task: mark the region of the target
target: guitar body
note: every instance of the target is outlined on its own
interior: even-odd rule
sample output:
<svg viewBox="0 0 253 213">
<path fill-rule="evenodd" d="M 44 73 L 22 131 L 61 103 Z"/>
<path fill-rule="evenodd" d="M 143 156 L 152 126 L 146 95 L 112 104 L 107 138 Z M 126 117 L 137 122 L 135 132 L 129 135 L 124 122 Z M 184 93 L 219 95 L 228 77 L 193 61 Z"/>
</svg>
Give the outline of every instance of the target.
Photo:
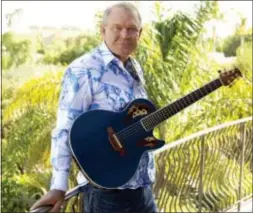
<svg viewBox="0 0 253 213">
<path fill-rule="evenodd" d="M 83 174 L 90 182 L 92 184 L 98 187 L 110 189 L 114 189 L 123 185 L 129 181 L 135 173 L 139 164 L 142 155 L 146 152 L 160 148 L 165 144 L 164 141 L 156 139 L 153 135 L 153 131 L 146 131 L 140 121 L 145 116 L 156 110 L 155 106 L 149 101 L 145 99 L 137 99 L 132 102 L 121 112 L 113 112 L 105 110 L 91 110 L 80 115 L 74 122 L 70 131 L 70 139 L 69 141 L 73 156 Z"/>
</svg>

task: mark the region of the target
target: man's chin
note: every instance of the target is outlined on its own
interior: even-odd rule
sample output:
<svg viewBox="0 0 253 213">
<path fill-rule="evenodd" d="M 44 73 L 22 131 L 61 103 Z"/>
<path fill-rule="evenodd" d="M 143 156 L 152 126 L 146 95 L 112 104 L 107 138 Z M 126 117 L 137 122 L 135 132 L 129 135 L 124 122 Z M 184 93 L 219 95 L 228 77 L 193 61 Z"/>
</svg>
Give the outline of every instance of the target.
<svg viewBox="0 0 253 213">
<path fill-rule="evenodd" d="M 128 55 L 132 54 L 133 50 L 125 49 L 123 50 L 122 50 L 118 52 L 120 54 L 118 55 L 125 56 L 130 56 Z"/>
<path fill-rule="evenodd" d="M 125 49 L 121 48 L 123 49 L 118 50 L 120 49 L 117 50 L 113 53 L 116 57 L 121 58 L 127 58 L 134 52 L 131 48 L 131 50 L 129 49 Z"/>
</svg>

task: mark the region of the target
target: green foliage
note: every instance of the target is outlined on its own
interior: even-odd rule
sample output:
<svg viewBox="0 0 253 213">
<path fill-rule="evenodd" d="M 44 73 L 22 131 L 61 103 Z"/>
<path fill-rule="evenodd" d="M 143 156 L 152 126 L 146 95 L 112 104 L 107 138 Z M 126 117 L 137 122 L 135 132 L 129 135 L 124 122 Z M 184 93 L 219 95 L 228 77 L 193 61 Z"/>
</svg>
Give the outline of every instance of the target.
<svg viewBox="0 0 253 213">
<path fill-rule="evenodd" d="M 25 83 L 22 87 L 18 89 L 13 97 L 12 104 L 11 102 L 5 110 L 3 120 L 7 122 L 10 118 L 14 120 L 27 111 L 34 108 L 37 110 L 38 109 L 48 113 L 54 112 L 55 110 L 56 104 L 58 100 L 58 96 L 60 85 L 60 78 L 62 74 L 61 72 L 52 73 L 48 72 L 43 77 L 39 78 L 35 78 Z M 46 101 L 45 99 L 46 96 Z"/>
<path fill-rule="evenodd" d="M 3 152 L 2 159 L 3 177 L 5 181 L 2 187 L 4 187 L 4 201 L 2 207 L 2 212 L 23 212 L 27 211 L 31 205 L 45 193 L 49 190 L 49 185 L 51 177 L 50 151 L 51 145 L 51 132 L 54 127 L 56 119 L 56 112 L 60 89 L 61 81 L 63 73 L 62 71 L 46 72 L 42 75 L 31 79 L 24 82 L 20 87 L 13 91 L 9 98 L 9 102 L 5 106 L 3 112 L 3 121 L 2 148 Z M 78 169 L 74 165 L 71 170 L 70 177 L 70 186 L 73 187 L 77 184 L 75 179 L 75 175 Z M 20 188 L 17 190 L 10 187 L 12 185 Z M 7 201 L 10 203 L 6 206 Z M 23 191 L 23 197 L 21 193 Z M 11 72 L 6 73 L 10 74 Z"/>
<path fill-rule="evenodd" d="M 141 48 L 137 54 L 137 57 L 142 61 L 147 62 L 143 64 L 144 69 L 148 71 L 144 73 L 149 82 L 150 82 L 147 89 L 151 99 L 159 106 L 163 106 L 168 101 L 172 101 L 172 91 L 177 90 L 178 86 L 185 71 L 189 58 L 202 31 L 205 23 L 212 12 L 212 3 L 208 2 L 200 6 L 200 9 L 196 11 L 197 14 L 195 19 L 179 12 L 172 17 L 160 22 L 154 22 L 154 30 L 151 26 L 141 44 Z M 157 52 L 156 46 L 160 48 L 160 52 Z M 155 91 L 159 91 L 158 95 Z M 146 48 L 150 51 L 145 51 Z M 156 87 L 156 90 L 152 89 Z"/>
<path fill-rule="evenodd" d="M 191 88 L 191 77 L 196 75 L 196 71 L 202 74 L 198 66 L 200 62 L 207 63 L 201 59 L 206 57 L 206 51 L 197 52 L 196 44 L 204 29 L 204 25 L 213 15 L 217 8 L 215 3 L 207 1 L 201 3 L 201 7 L 197 8 L 195 17 L 191 17 L 180 12 L 171 17 L 167 15 L 166 19 L 162 10 L 157 2 L 156 7 L 158 12 L 158 21 L 153 23 L 153 25 L 144 28 L 143 37 L 139 48 L 136 55 L 145 70 L 144 75 L 147 82 L 149 82 L 146 86 L 149 96 L 149 97 L 157 107 L 165 106 L 177 98 L 184 94 L 182 88 Z M 179 132 L 178 135 L 182 137 L 184 130 L 175 127 L 179 126 L 174 124 L 180 121 L 172 118 L 171 123 L 175 125 L 165 127 L 175 133 L 173 134 L 168 134 L 175 137 L 176 136 L 175 132 Z M 162 123 L 159 130 L 160 137 L 164 139 L 165 128 Z M 203 77 L 199 77 L 199 86 L 203 81 Z M 192 129 L 186 126 L 185 130 Z M 188 119 L 184 116 L 183 121 Z M 190 64 L 194 62 L 194 66 Z M 192 126 L 189 122 L 188 126 Z M 193 69 L 188 68 L 192 66 Z M 166 125 L 167 121 L 163 124 Z M 196 56 L 193 57 L 194 53 Z"/>
<path fill-rule="evenodd" d="M 57 70 L 61 70 L 65 68 L 60 66 L 50 65 L 41 65 L 34 67 L 36 66 L 25 65 L 24 63 L 24 65 L 6 70 L 2 75 L 2 109 L 4 110 L 12 101 L 12 99 L 16 97 L 16 91 L 27 82 L 32 79 L 37 78 L 44 75 L 44 73 L 50 70 L 50 72 L 57 72 Z"/>
<path fill-rule="evenodd" d="M 27 187 L 27 186 L 21 183 L 17 183 L 13 178 L 9 177 L 3 176 L 1 184 L 2 201 L 1 204 L 1 212 L 25 212 L 38 198 L 36 195 L 36 188 Z M 35 195 L 33 196 L 30 195 Z"/>
<path fill-rule="evenodd" d="M 69 38 L 63 41 L 54 41 L 50 46 L 52 47 L 47 51 L 43 51 L 46 52 L 42 60 L 43 63 L 48 64 L 60 64 L 65 65 L 70 63 L 75 59 L 79 57 L 93 48 L 99 44 L 99 40 L 96 36 L 90 35 L 81 35 L 75 38 Z"/>
<path fill-rule="evenodd" d="M 50 157 L 49 159 L 50 150 L 51 132 L 55 121 L 56 105 L 58 100 L 60 81 L 63 72 L 58 72 L 54 73 L 50 72 L 41 77 L 35 78 L 27 82 L 15 91 L 8 105 L 5 106 L 3 113 L 3 139 L 2 148 L 3 152 L 2 159 L 3 176 L 6 180 L 5 185 L 6 190 L 3 195 L 6 199 L 14 196 L 16 200 L 7 205 L 3 205 L 2 211 L 11 211 L 12 212 L 18 208 L 18 212 L 23 212 L 28 209 L 28 201 L 30 202 L 29 205 L 34 201 L 28 200 L 24 201 L 21 199 L 26 199 L 26 195 L 31 197 L 37 190 L 45 192 L 48 187 L 45 188 L 49 180 L 50 174 L 45 172 L 50 166 Z M 12 179 L 18 182 L 16 184 L 19 189 L 15 191 L 16 190 L 9 190 Z M 41 185 L 39 176 L 43 176 L 45 178 L 41 180 Z M 43 175 L 37 175 L 43 171 Z M 22 192 L 24 196 L 17 194 Z M 25 178 L 28 174 L 30 178 Z M 22 184 L 22 188 L 18 186 Z"/>
<path fill-rule="evenodd" d="M 19 40 L 17 36 L 14 33 L 10 32 L 6 32 L 8 33 L 4 33 L 2 37 L 3 50 L 2 65 L 3 69 L 8 69 L 13 66 L 18 66 L 27 62 L 29 59 L 31 55 L 31 42 L 28 40 Z"/>
<path fill-rule="evenodd" d="M 238 47 L 240 46 L 241 42 L 241 37 L 242 36 L 234 34 L 236 35 L 229 36 L 229 37 L 225 39 L 222 50 L 223 50 L 223 51 L 225 55 L 225 56 L 229 57 L 230 56 L 236 56 L 236 52 Z M 248 42 L 252 42 L 252 35 L 242 35 L 245 37 L 245 41 Z"/>
<path fill-rule="evenodd" d="M 250 82 L 252 81 L 252 69 L 253 71 L 252 62 L 252 41 L 245 43 L 237 49 L 237 54 L 236 52 L 237 58 L 237 64 L 238 68 L 244 71 L 244 75 L 246 79 Z"/>
</svg>

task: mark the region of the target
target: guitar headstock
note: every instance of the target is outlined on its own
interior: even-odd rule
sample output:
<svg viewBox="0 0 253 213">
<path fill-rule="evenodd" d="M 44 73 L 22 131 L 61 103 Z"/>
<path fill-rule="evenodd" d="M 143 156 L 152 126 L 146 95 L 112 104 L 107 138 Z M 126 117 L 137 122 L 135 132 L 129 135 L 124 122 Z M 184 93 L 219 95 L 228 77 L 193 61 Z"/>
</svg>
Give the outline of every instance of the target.
<svg viewBox="0 0 253 213">
<path fill-rule="evenodd" d="M 235 68 L 233 69 L 228 71 L 222 72 L 219 70 L 220 76 L 219 76 L 221 81 L 224 86 L 231 86 L 235 79 L 239 78 L 237 77 L 242 77 L 241 71 L 237 68 Z"/>
</svg>

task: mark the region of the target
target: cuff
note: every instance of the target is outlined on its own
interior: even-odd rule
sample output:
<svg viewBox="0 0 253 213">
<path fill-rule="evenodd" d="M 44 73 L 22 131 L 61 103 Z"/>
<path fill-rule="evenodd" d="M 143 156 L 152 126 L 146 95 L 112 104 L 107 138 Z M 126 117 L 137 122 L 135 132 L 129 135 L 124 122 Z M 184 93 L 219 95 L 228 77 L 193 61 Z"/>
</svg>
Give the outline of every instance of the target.
<svg viewBox="0 0 253 213">
<path fill-rule="evenodd" d="M 55 171 L 54 170 L 53 175 L 50 186 L 50 190 L 54 189 L 61 190 L 66 192 L 68 188 L 68 178 L 69 174 L 68 172 L 60 171 Z"/>
</svg>

